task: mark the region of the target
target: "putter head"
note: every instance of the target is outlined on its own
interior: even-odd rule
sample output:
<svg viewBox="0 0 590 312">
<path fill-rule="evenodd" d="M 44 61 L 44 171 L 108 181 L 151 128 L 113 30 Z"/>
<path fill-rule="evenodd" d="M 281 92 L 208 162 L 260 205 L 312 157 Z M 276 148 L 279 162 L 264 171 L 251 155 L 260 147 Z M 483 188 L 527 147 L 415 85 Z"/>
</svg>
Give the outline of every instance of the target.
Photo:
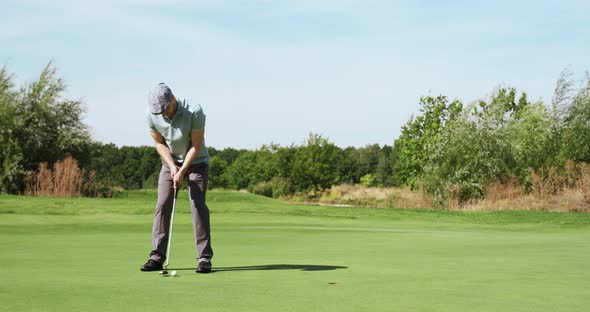
<svg viewBox="0 0 590 312">
<path fill-rule="evenodd" d="M 167 270 L 166 269 L 162 271 L 159 273 L 161 276 L 168 276 L 169 274 Z"/>
</svg>

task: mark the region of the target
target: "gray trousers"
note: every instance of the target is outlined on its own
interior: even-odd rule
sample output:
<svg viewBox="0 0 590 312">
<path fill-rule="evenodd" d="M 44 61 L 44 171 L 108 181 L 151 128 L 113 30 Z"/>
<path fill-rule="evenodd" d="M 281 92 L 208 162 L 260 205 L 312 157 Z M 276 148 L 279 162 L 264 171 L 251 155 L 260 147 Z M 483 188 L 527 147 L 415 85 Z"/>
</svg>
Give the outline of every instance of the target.
<svg viewBox="0 0 590 312">
<path fill-rule="evenodd" d="M 204 163 L 191 165 L 184 178 L 188 181 L 189 199 L 192 212 L 192 219 L 195 242 L 197 253 L 197 259 L 202 258 L 212 259 L 213 255 L 213 251 L 211 245 L 209 209 L 206 204 L 206 194 L 208 179 L 208 165 Z M 173 181 L 170 175 L 170 169 L 167 165 L 163 164 L 160 172 L 158 186 L 158 198 L 155 210 L 152 234 L 152 242 L 153 248 L 149 258 L 161 263 L 165 261 L 168 242 L 169 229 L 174 196 Z"/>
</svg>

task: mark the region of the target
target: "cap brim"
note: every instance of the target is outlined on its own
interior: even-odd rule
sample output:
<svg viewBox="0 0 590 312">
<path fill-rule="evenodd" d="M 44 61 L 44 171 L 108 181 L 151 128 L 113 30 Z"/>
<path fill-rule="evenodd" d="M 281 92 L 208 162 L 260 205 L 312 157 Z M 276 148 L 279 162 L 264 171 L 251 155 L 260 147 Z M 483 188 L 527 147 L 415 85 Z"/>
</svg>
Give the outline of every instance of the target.
<svg viewBox="0 0 590 312">
<path fill-rule="evenodd" d="M 150 110 L 152 114 L 157 115 L 164 113 L 166 111 L 168 104 L 168 103 L 160 103 L 152 105 L 151 110 Z"/>
</svg>

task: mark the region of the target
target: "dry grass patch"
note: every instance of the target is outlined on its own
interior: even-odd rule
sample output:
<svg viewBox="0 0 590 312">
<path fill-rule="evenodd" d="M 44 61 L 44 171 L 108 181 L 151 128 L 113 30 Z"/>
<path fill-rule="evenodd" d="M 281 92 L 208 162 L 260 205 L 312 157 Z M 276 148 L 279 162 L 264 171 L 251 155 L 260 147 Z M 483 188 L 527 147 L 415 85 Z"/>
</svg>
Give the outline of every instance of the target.
<svg viewBox="0 0 590 312">
<path fill-rule="evenodd" d="M 485 199 L 475 202 L 468 203 L 462 206 L 460 210 L 521 210 L 567 212 L 590 212 L 590 164 L 584 163 L 575 163 L 570 161 L 566 164 L 565 169 L 560 173 L 555 167 L 544 168 L 531 172 L 531 193 L 525 194 L 525 187 L 514 178 L 494 183 L 486 188 Z"/>
<path fill-rule="evenodd" d="M 114 187 L 109 184 L 96 181 L 96 174 L 94 170 L 89 172 L 79 168 L 77 160 L 70 156 L 62 160 L 55 162 L 51 167 L 47 162 L 39 163 L 38 170 L 29 172 L 25 180 L 26 184 L 24 194 L 31 196 L 79 197 L 81 196 L 94 197 L 120 197 L 124 189 L 120 187 Z"/>
<path fill-rule="evenodd" d="M 421 192 L 413 191 L 406 187 L 402 188 L 396 188 L 390 187 L 386 188 L 380 187 L 368 187 L 357 185 L 340 185 L 324 191 L 319 198 L 318 202 L 322 204 L 343 204 L 364 207 L 391 208 L 432 208 L 432 199 L 427 195 Z"/>
<path fill-rule="evenodd" d="M 31 173 L 27 180 L 25 195 L 40 196 L 48 196 L 75 197 L 80 196 L 82 187 L 82 179 L 86 172 L 79 169 L 77 160 L 72 157 L 68 157 L 61 161 L 57 161 L 51 169 L 46 162 L 40 163 L 38 171 Z"/>
</svg>

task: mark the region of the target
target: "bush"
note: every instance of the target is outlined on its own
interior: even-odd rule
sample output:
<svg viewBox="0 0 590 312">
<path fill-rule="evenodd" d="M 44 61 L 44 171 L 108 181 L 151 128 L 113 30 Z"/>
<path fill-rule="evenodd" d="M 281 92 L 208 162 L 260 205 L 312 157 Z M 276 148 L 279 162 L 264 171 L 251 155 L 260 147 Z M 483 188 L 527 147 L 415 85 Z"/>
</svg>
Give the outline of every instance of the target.
<svg viewBox="0 0 590 312">
<path fill-rule="evenodd" d="M 273 193 L 273 191 L 271 183 L 266 181 L 262 181 L 251 187 L 249 191 L 254 194 L 268 197 L 272 197 Z"/>
<path fill-rule="evenodd" d="M 538 102 L 530 105 L 521 110 L 518 119 L 510 120 L 507 130 L 507 139 L 510 143 L 514 159 L 512 171 L 527 188 L 529 187 L 529 169 L 535 170 L 545 166 L 557 165 L 554 162 L 557 157 L 555 150 L 550 148 L 553 132 L 551 131 L 556 126 L 555 121 L 542 103 Z"/>
<path fill-rule="evenodd" d="M 512 153 L 503 129 L 496 129 L 486 125 L 479 125 L 469 120 L 470 116 L 466 115 L 443 132 L 435 144 L 428 146 L 429 163 L 425 168 L 425 174 L 424 181 L 426 189 L 434 198 L 436 207 L 445 207 L 449 201 L 455 200 L 462 204 L 474 199 L 482 198 L 487 184 L 498 179 L 503 176 L 509 176 L 509 167 L 512 157 Z"/>
<path fill-rule="evenodd" d="M 279 198 L 284 197 L 292 193 L 292 186 L 291 181 L 289 178 L 279 177 L 274 177 L 270 182 L 272 190 L 272 197 L 275 198 Z"/>
<path fill-rule="evenodd" d="M 375 184 L 376 180 L 374 175 L 372 174 L 366 174 L 360 178 L 360 183 L 362 186 L 369 187 L 376 186 Z"/>
<path fill-rule="evenodd" d="M 459 116 L 463 109 L 463 104 L 456 100 L 450 103 L 445 96 L 442 95 L 435 98 L 430 96 L 420 98 L 420 109 L 421 115 L 411 117 L 409 121 L 402 127 L 400 137 L 394 141 L 395 159 L 392 165 L 394 177 L 391 181 L 395 184 L 404 184 L 415 187 L 418 180 L 423 177 L 425 167 L 429 161 L 428 146 L 434 143 L 450 122 L 451 123 Z"/>
<path fill-rule="evenodd" d="M 228 186 L 227 178 L 224 172 L 228 166 L 228 162 L 222 158 L 218 156 L 211 156 L 209 163 L 209 174 L 208 187 L 209 189 L 218 188 L 227 188 Z"/>
<path fill-rule="evenodd" d="M 291 193 L 291 184 L 290 179 L 281 177 L 275 177 L 270 181 L 263 181 L 258 183 L 249 189 L 250 192 L 254 194 L 266 196 L 267 197 L 278 198 L 286 196 Z"/>
<path fill-rule="evenodd" d="M 577 91 L 571 102 L 567 108 L 567 115 L 565 116 L 563 130 L 563 142 L 568 142 L 563 145 L 563 151 L 566 159 L 573 160 L 577 162 L 590 162 L 590 77 L 587 76 L 584 87 Z"/>
<path fill-rule="evenodd" d="M 158 186 L 160 172 L 158 171 L 154 171 L 147 179 L 142 182 L 142 189 L 156 189 Z"/>
</svg>

